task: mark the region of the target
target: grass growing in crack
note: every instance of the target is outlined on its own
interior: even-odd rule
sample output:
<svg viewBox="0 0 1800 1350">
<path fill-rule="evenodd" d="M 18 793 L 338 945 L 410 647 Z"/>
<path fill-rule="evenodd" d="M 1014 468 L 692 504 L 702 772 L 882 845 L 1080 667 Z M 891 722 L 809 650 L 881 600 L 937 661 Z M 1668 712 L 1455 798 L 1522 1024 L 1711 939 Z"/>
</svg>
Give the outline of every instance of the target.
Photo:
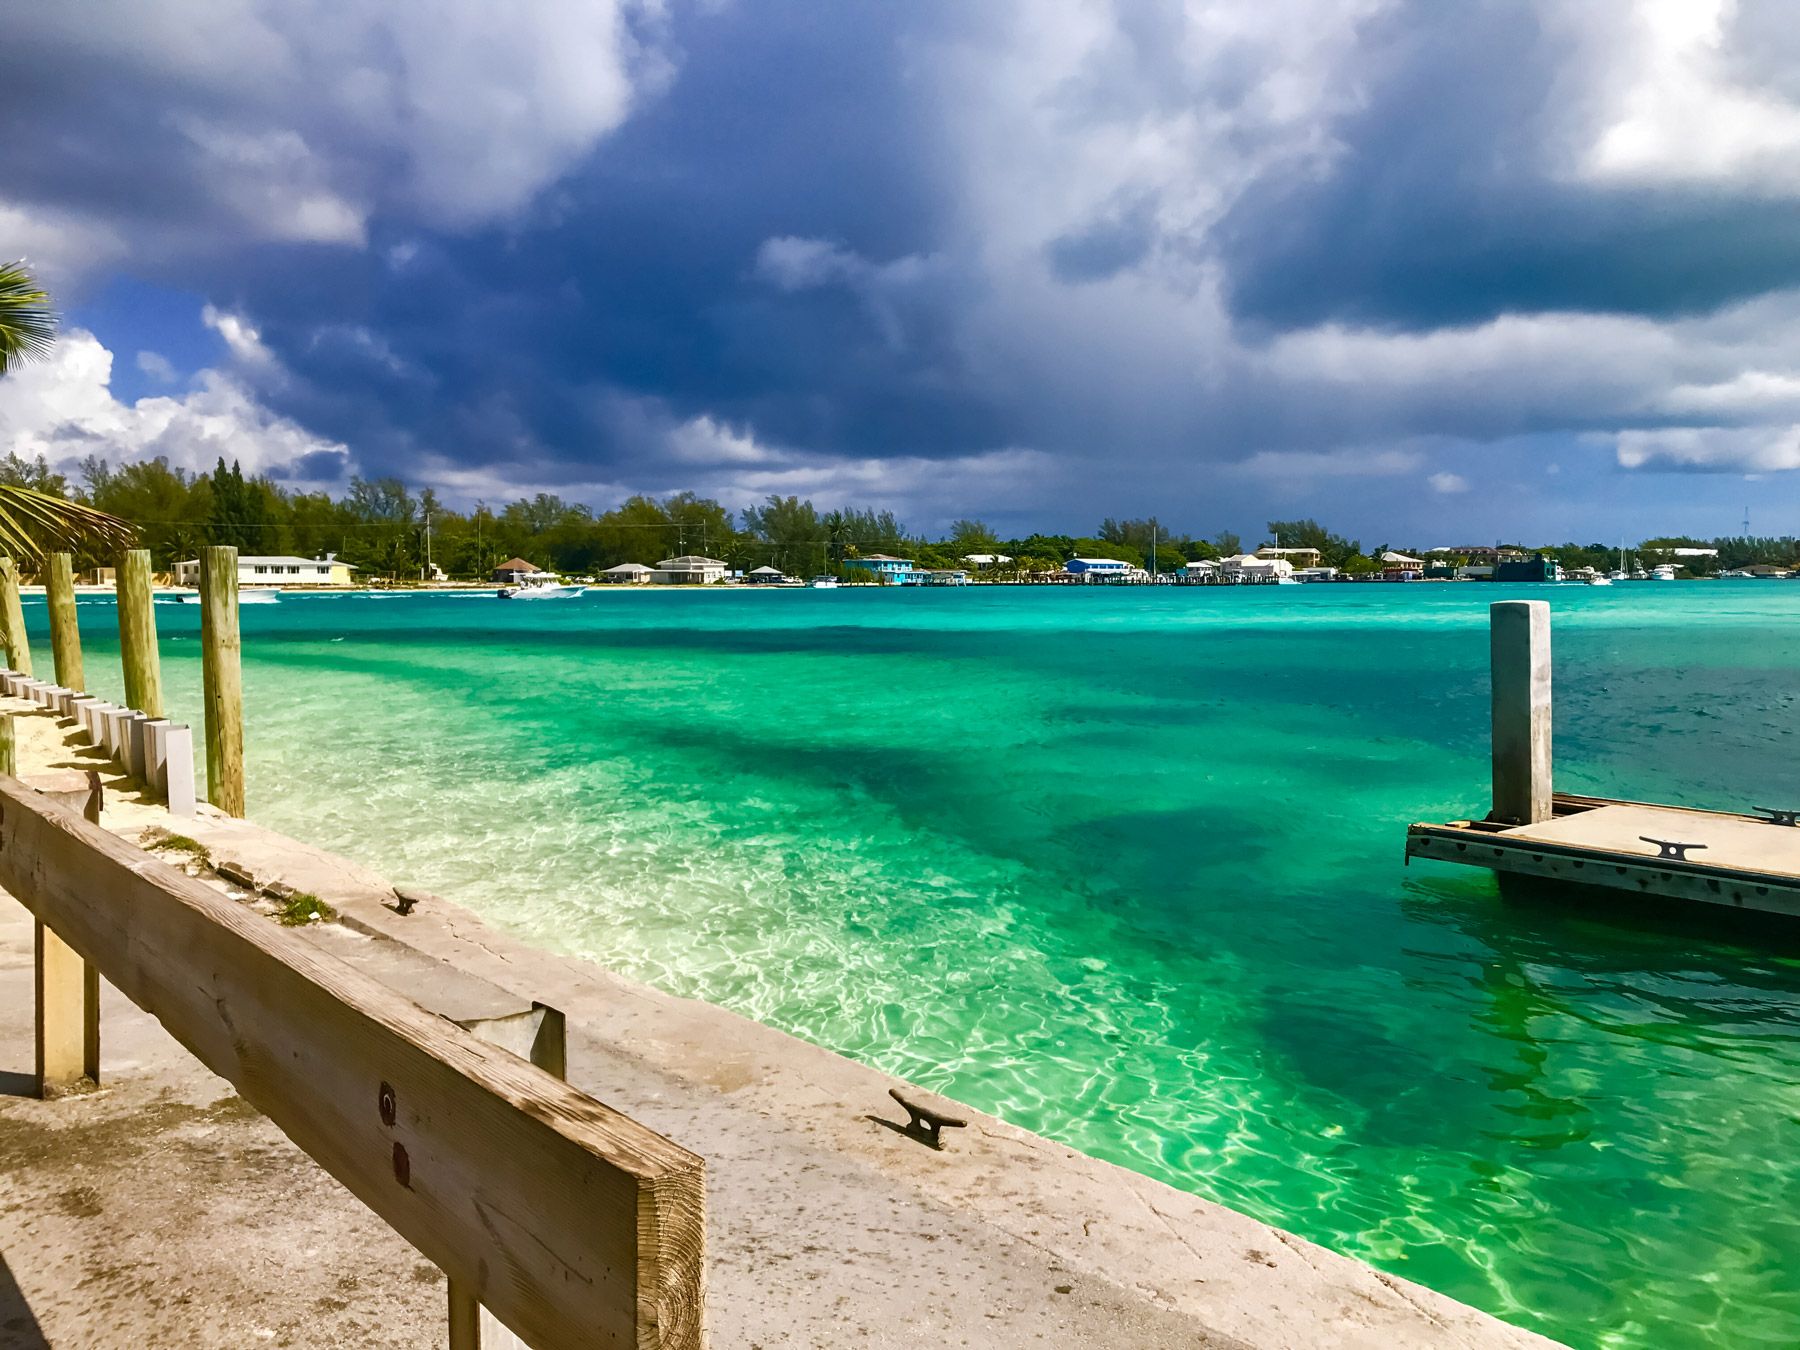
<svg viewBox="0 0 1800 1350">
<path fill-rule="evenodd" d="M 149 849 L 160 851 L 175 851 L 187 853 L 200 863 L 210 865 L 211 859 L 209 851 L 206 846 L 187 836 L 172 833 L 147 841 L 145 846 Z"/>
<path fill-rule="evenodd" d="M 329 921 L 336 918 L 336 912 L 317 896 L 306 892 L 297 892 L 284 903 L 277 914 L 278 921 L 285 926 L 299 926 L 316 921 Z"/>
</svg>

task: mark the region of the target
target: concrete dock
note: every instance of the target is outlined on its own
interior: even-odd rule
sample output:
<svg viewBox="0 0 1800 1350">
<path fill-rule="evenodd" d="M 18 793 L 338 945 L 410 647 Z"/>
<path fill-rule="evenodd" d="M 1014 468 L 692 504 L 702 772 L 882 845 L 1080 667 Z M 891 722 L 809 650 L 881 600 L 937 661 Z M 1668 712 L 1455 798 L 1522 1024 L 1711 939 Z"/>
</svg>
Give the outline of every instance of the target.
<svg viewBox="0 0 1800 1350">
<path fill-rule="evenodd" d="M 270 905 L 217 873 L 217 864 L 321 896 L 340 918 L 302 928 L 306 940 L 449 1018 L 490 1016 L 542 1001 L 567 1015 L 569 1081 L 707 1158 L 709 1214 L 707 1318 L 714 1347 L 905 1347 L 923 1345 L 1102 1347 L 1525 1347 L 1551 1344 L 1447 1298 L 1214 1204 L 962 1107 L 970 1123 L 937 1152 L 902 1134 L 888 1076 L 715 1007 L 662 994 L 583 961 L 548 954 L 495 930 L 461 907 L 428 895 L 403 915 L 393 885 L 350 861 L 211 810 L 177 820 L 109 774 L 103 827 L 134 841 L 171 826 L 210 852 L 206 881 L 252 910 Z M 9 896 L 0 902 L 0 1341 L 25 1346 L 443 1345 L 444 1288 L 433 1270 L 219 1081 L 186 1057 L 147 1015 L 105 991 L 99 1092 L 47 1102 L 21 1096 L 31 1063 L 30 925 Z M 57 789 L 100 757 L 78 745 L 73 723 L 7 700 L 18 717 L 21 777 Z"/>
</svg>

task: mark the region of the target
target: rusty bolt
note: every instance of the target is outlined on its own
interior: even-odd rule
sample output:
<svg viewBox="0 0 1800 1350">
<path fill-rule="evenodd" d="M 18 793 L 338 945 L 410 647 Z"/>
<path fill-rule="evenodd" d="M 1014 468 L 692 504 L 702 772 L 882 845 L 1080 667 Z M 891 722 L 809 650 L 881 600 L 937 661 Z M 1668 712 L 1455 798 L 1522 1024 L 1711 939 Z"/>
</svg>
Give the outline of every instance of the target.
<svg viewBox="0 0 1800 1350">
<path fill-rule="evenodd" d="M 382 1082 L 379 1087 L 378 1098 L 378 1108 L 381 1121 L 386 1126 L 393 1126 L 397 1119 L 397 1105 L 394 1089 L 387 1082 Z"/>
</svg>

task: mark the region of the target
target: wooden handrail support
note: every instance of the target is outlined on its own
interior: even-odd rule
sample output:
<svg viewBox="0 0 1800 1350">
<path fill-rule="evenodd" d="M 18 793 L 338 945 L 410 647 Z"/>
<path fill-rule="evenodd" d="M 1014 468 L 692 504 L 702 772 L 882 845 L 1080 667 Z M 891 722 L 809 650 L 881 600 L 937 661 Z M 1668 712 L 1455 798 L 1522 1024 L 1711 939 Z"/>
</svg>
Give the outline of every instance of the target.
<svg viewBox="0 0 1800 1350">
<path fill-rule="evenodd" d="M 505 1050 L 498 1049 L 9 777 L 0 776 L 0 884 L 130 1000 L 156 1016 L 170 1033 L 458 1284 L 539 1350 L 608 1346 L 650 1350 L 697 1350 L 704 1346 L 704 1163 L 699 1157 Z"/>
</svg>

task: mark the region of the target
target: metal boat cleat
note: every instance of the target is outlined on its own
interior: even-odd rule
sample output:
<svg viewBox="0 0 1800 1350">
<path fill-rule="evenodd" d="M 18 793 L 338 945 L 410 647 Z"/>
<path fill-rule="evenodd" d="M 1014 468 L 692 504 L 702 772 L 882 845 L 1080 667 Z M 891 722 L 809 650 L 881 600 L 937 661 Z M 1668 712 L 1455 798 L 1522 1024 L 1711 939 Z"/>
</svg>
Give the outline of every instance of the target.
<svg viewBox="0 0 1800 1350">
<path fill-rule="evenodd" d="M 910 1119 L 905 1129 L 906 1134 L 935 1149 L 942 1149 L 940 1134 L 942 1128 L 965 1128 L 968 1120 L 941 1112 L 926 1104 L 910 1099 L 898 1089 L 890 1088 L 889 1095 L 909 1113 Z"/>
<path fill-rule="evenodd" d="M 1800 810 L 1762 807 L 1753 807 L 1754 810 L 1769 817 L 1768 823 L 1791 827 L 1800 827 Z"/>
<path fill-rule="evenodd" d="M 1688 850 L 1708 848 L 1703 844 L 1662 840 L 1646 836 L 1638 836 L 1644 842 L 1659 846 L 1659 858 L 1686 862 Z"/>
</svg>

